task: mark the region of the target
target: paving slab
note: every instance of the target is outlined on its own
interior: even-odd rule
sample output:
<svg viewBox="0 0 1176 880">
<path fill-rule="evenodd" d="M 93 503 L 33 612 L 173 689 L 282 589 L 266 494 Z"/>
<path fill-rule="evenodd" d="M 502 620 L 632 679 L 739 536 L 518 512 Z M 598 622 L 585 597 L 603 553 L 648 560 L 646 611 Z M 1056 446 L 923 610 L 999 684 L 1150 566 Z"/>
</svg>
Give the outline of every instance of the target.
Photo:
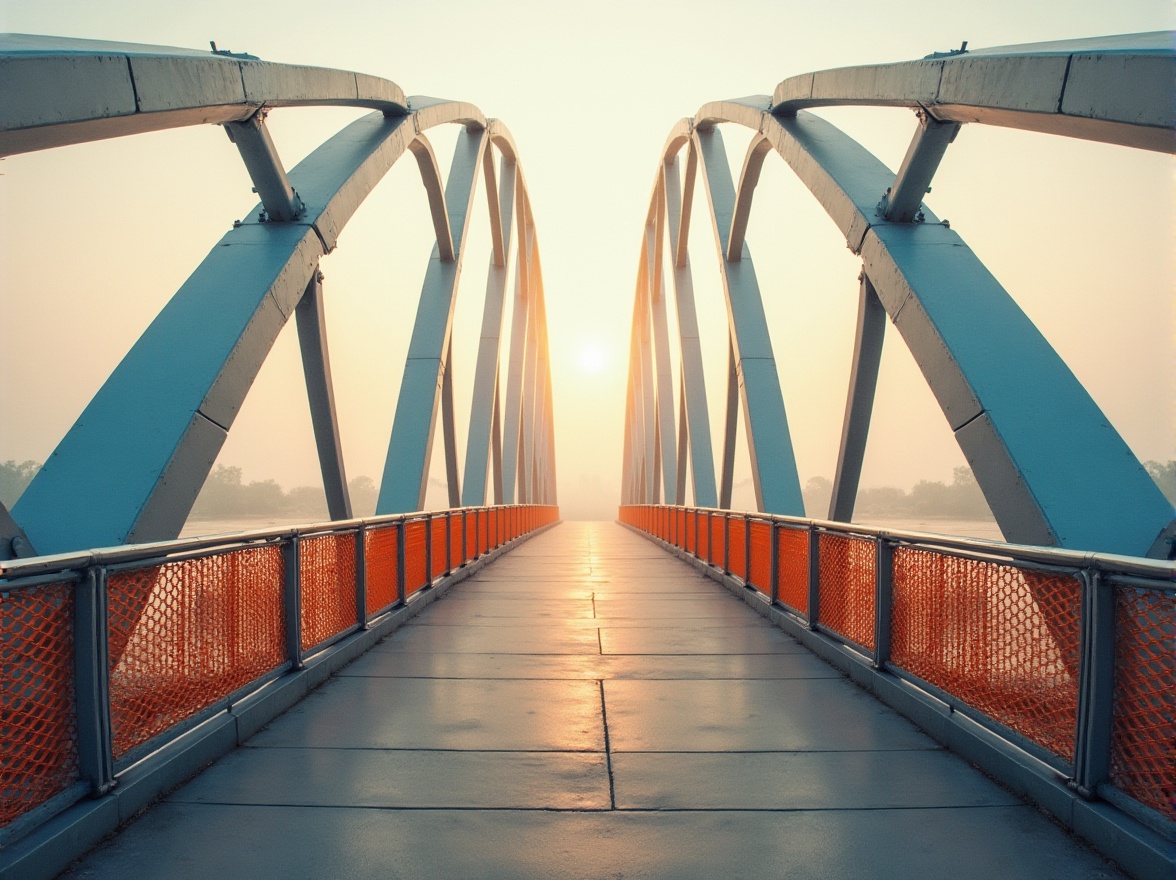
<svg viewBox="0 0 1176 880">
<path fill-rule="evenodd" d="M 331 809 L 303 807 L 197 805 L 169 802 L 156 807 L 114 841 L 106 843 L 66 877 L 72 880 L 206 880 L 210 877 L 276 878 L 341 878 L 356 880 L 480 878 L 484 880 L 596 880 L 619 877 L 629 880 L 780 880 L 857 880 L 1106 880 L 1119 875 L 1029 807 L 777 812 L 687 812 L 683 813 Z"/>
<path fill-rule="evenodd" d="M 841 673 L 810 653 L 728 655 L 545 655 L 500 654 L 407 653 L 373 650 L 337 673 L 340 677 L 361 676 L 480 679 L 489 678 L 554 680 L 570 679 L 607 680 L 611 679 L 670 680 L 714 679 L 724 680 L 816 678 L 843 679 Z"/>
<path fill-rule="evenodd" d="M 603 685 L 612 749 L 619 751 L 806 751 L 899 750 L 939 747 L 912 724 L 845 679 L 831 679 L 720 681 L 606 681 Z"/>
<path fill-rule="evenodd" d="M 778 810 L 876 809 L 1016 805 L 1021 801 L 947 751 L 918 750 L 908 751 L 767 752 L 763 753 L 630 753 L 614 751 L 611 761 L 616 780 L 617 809 L 755 809 Z"/>
<path fill-rule="evenodd" d="M 250 745 L 343 748 L 375 748 L 546 751 L 603 751 L 604 738 L 599 685 L 591 681 L 528 681 L 336 677 L 254 736 Z"/>
<path fill-rule="evenodd" d="M 599 651 L 599 641 L 596 629 L 591 627 L 544 626 L 540 627 L 523 625 L 503 626 L 434 625 L 405 627 L 387 640 L 390 646 L 407 652 L 488 653 L 558 654 L 578 654 Z"/>
<path fill-rule="evenodd" d="M 238 749 L 171 796 L 176 803 L 269 804 L 334 807 L 562 809 L 608 809 L 611 801 L 607 761 L 602 753 L 434 751 L 310 748 L 249 748 Z M 298 766 L 298 773 L 289 773 L 291 765 Z"/>
<path fill-rule="evenodd" d="M 689 655 L 697 653 L 708 654 L 775 654 L 808 652 L 798 642 L 776 629 L 757 626 L 736 628 L 688 625 L 675 626 L 639 627 L 600 627 L 600 640 L 603 654 L 628 654 Z"/>
</svg>

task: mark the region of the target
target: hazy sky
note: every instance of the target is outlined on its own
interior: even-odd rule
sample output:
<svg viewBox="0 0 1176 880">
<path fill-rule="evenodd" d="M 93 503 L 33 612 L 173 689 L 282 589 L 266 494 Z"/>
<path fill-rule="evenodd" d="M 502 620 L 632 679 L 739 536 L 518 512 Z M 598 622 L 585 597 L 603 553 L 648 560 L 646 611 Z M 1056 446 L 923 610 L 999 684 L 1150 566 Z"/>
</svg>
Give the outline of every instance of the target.
<svg viewBox="0 0 1176 880">
<path fill-rule="evenodd" d="M 394 80 L 407 92 L 463 99 L 506 122 L 519 144 L 542 244 L 553 360 L 560 495 L 566 515 L 613 516 L 619 485 L 628 331 L 641 231 L 660 148 L 674 123 L 711 99 L 771 92 L 780 79 L 814 69 L 915 58 L 968 41 L 974 47 L 1172 28 L 1169 0 L 1106 2 L 751 2 L 356 2 L 61 2 L 0 0 L 0 30 L 204 48 L 210 41 L 269 60 L 358 70 Z M 244 168 L 221 129 L 206 126 L 8 158 L 1 167 L 4 345 L 0 352 L 0 458 L 44 460 L 132 342 L 227 228 L 255 203 Z M 927 203 L 961 233 L 1058 349 L 1141 459 L 1176 458 L 1172 166 L 1167 156 L 968 125 L 949 151 Z M 769 316 L 802 478 L 832 474 L 845 398 L 860 266 L 832 225 L 777 157 L 771 157 L 759 188 L 749 236 Z M 381 473 L 410 326 L 433 237 L 415 162 L 400 161 L 343 233 L 338 251 L 325 259 L 327 311 L 348 475 Z M 889 333 L 863 484 L 909 486 L 920 478 L 947 479 L 963 459 L 898 334 Z M 317 482 L 317 465 L 291 321 L 258 379 L 219 460 L 243 467 L 247 479 L 274 478 L 287 486 Z M 462 451 L 488 251 L 484 201 L 480 200 L 464 265 L 456 323 L 459 447 Z M 692 248 L 715 436 L 722 407 L 725 316 L 708 223 L 695 222 Z M 906 110 L 844 110 L 825 114 L 897 168 L 914 128 Z M 275 141 L 288 168 L 357 114 L 352 111 L 290 109 L 270 115 Z M 732 162 L 741 162 L 746 136 L 734 130 L 726 135 Z M 434 137 L 444 167 L 452 138 Z M 741 450 L 737 479 L 747 478 L 746 455 Z M 735 506 L 753 503 L 745 490 Z"/>
</svg>

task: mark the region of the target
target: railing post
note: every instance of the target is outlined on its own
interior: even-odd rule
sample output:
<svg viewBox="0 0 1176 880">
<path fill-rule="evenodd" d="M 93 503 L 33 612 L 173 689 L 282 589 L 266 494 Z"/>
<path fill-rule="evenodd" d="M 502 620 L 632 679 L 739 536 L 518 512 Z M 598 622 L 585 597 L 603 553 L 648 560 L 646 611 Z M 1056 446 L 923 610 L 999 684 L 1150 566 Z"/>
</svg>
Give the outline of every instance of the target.
<svg viewBox="0 0 1176 880">
<path fill-rule="evenodd" d="M 769 529 L 770 551 L 769 576 L 768 595 L 770 604 L 775 605 L 779 603 L 779 544 L 778 523 L 773 519 L 768 520 Z"/>
<path fill-rule="evenodd" d="M 90 567 L 75 588 L 74 621 L 74 656 L 76 731 L 80 776 L 91 785 L 91 796 L 101 796 L 114 788 L 113 762 L 109 688 L 109 663 L 106 582 L 105 568 Z"/>
<path fill-rule="evenodd" d="M 751 547 L 752 516 L 744 516 L 744 547 L 743 552 L 744 566 L 744 574 L 743 579 L 745 587 L 752 587 L 751 566 L 752 568 Z"/>
<path fill-rule="evenodd" d="M 1097 786 L 1108 779 L 1113 711 L 1115 640 L 1115 587 L 1097 572 L 1086 570 L 1080 573 L 1082 584 L 1082 612 L 1080 648 L 1078 723 L 1075 750 L 1075 788 L 1084 798 L 1096 797 Z"/>
<path fill-rule="evenodd" d="M 406 520 L 402 518 L 396 523 L 397 535 L 397 603 L 402 606 L 406 603 L 407 594 L 406 581 Z"/>
<path fill-rule="evenodd" d="M 723 546 L 722 571 L 725 576 L 730 574 L 730 522 L 731 516 L 729 511 L 724 511 L 722 515 Z"/>
<path fill-rule="evenodd" d="M 881 669 L 890 660 L 891 640 L 891 626 L 893 602 L 893 546 L 885 538 L 877 537 L 875 555 L 876 582 L 875 593 L 875 614 L 874 633 L 875 647 L 873 663 L 874 668 Z"/>
<path fill-rule="evenodd" d="M 303 669 L 301 642 L 301 594 L 300 571 L 300 537 L 296 532 L 283 547 L 283 554 L 285 566 L 284 603 L 287 653 L 293 669 Z"/>
<path fill-rule="evenodd" d="M 454 570 L 454 560 L 453 531 L 452 527 L 454 515 L 454 511 L 450 510 L 445 513 L 446 549 L 445 575 Z"/>
<path fill-rule="evenodd" d="M 811 525 L 808 529 L 809 553 L 808 589 L 808 627 L 811 631 L 816 627 L 819 617 L 819 589 L 820 571 L 819 548 L 819 531 Z"/>
<path fill-rule="evenodd" d="M 425 526 L 425 587 L 430 587 L 435 576 L 432 570 L 433 564 L 433 555 L 432 551 L 433 535 L 433 515 L 425 514 Z"/>
<path fill-rule="evenodd" d="M 356 589 L 357 621 L 361 630 L 368 630 L 367 607 L 367 577 L 366 554 L 366 527 L 361 522 L 356 531 Z"/>
</svg>

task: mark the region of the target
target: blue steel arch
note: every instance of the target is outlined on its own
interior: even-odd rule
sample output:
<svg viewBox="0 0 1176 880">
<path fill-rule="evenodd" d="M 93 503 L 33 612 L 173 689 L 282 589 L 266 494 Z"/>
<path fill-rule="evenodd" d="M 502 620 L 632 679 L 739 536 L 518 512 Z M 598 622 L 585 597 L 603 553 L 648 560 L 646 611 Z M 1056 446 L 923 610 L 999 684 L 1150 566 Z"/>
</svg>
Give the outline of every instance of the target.
<svg viewBox="0 0 1176 880">
<path fill-rule="evenodd" d="M 724 276 L 732 346 L 726 450 L 732 449 L 736 394 L 742 395 L 759 508 L 768 512 L 803 515 L 803 508 L 792 494 L 795 469 L 771 349 L 743 236 L 761 163 L 770 148 L 783 158 L 831 217 L 863 264 L 862 307 L 831 518 L 850 519 L 867 429 L 885 314 L 892 321 L 921 368 L 1008 541 L 1138 555 L 1168 555 L 1174 510 L 1089 395 L 1029 319 L 954 230 L 942 225 L 921 199 L 960 123 L 995 124 L 1172 153 L 1176 147 L 1176 109 L 1170 99 L 1176 85 L 1176 56 L 1169 33 L 982 50 L 909 62 L 806 74 L 786 80 L 769 96 L 714 102 L 674 128 L 664 151 L 659 181 L 676 153 L 689 143 L 685 187 L 693 187 L 693 168 L 702 164 Z M 663 461 L 674 439 L 648 427 L 658 399 L 673 387 L 639 388 L 639 379 L 650 372 L 651 358 L 636 344 L 632 353 L 623 496 L 626 501 L 657 501 L 659 487 L 647 476 L 655 459 Z M 837 128 L 802 108 L 835 105 L 908 106 L 920 114 L 915 136 L 897 175 Z M 737 191 L 732 188 L 716 127 L 720 123 L 736 123 L 755 131 Z M 691 407 L 706 391 L 683 373 L 683 396 Z M 762 471 L 763 452 L 776 454 L 772 472 Z M 706 428 L 689 419 L 689 443 Z M 724 454 L 724 475 L 729 481 L 730 451 Z M 753 341 L 749 365 L 744 350 L 749 334 Z M 653 211 L 665 210 L 655 189 Z M 729 506 L 730 496 L 721 491 L 718 506 Z M 676 248 L 684 247 L 685 233 L 678 229 Z M 680 479 L 676 502 L 684 501 Z"/>
<path fill-rule="evenodd" d="M 0 107 L 0 155 L 191 124 L 223 123 L 240 150 L 263 202 L 219 241 L 112 373 L 0 526 L 24 556 L 176 537 L 256 375 L 283 325 L 296 312 L 324 479 L 333 519 L 349 517 L 318 287 L 318 266 L 364 198 L 407 149 L 417 154 L 437 231 L 433 262 L 452 266 L 460 259 L 460 226 L 468 216 L 475 180 L 460 149 L 446 194 L 423 132 L 441 124 L 460 123 L 490 181 L 495 175 L 488 144 L 496 145 L 531 242 L 534 234 L 523 176 L 515 171 L 517 152 L 508 130 L 468 103 L 406 97 L 392 82 L 356 73 L 269 63 L 245 56 L 15 35 L 0 42 L 7 101 Z M 345 105 L 375 109 L 328 139 L 286 175 L 264 126 L 264 111 L 273 106 Z M 398 406 L 396 431 L 413 439 L 412 450 L 388 462 L 395 473 L 415 469 L 423 487 L 439 398 L 430 393 L 424 417 L 402 417 Z M 505 427 L 537 441 L 531 469 L 542 477 L 522 485 L 520 501 L 554 498 L 550 427 L 534 420 Z M 467 494 L 468 503 L 483 503 L 490 448 L 485 441 L 467 451 L 482 482 Z M 534 295 L 524 303 L 525 318 L 537 326 L 542 315 L 542 283 L 529 261 L 520 266 L 531 278 Z M 496 266 L 506 269 L 497 191 L 490 197 Z M 533 355 L 539 388 L 551 389 L 543 327 L 532 332 L 545 343 Z M 390 502 L 382 495 L 380 513 L 416 509 L 421 498 Z M 433 386 L 451 385 L 446 358 L 434 366 Z M 433 291 L 427 279 L 419 311 L 428 313 Z M 411 351 L 403 385 L 414 389 Z M 444 420 L 452 435 L 452 393 Z M 497 394 L 498 362 L 494 360 L 492 383 Z M 448 463 L 453 488 L 456 461 Z M 447 341 L 450 322 L 440 328 Z"/>
</svg>

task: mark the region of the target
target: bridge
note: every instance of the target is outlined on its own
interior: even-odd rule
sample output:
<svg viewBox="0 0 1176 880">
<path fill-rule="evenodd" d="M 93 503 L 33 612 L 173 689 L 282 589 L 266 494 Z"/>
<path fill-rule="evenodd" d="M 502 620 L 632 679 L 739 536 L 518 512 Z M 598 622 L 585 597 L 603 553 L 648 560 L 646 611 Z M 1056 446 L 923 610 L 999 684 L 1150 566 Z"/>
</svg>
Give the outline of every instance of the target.
<svg viewBox="0 0 1176 880">
<path fill-rule="evenodd" d="M 106 381 L 10 511 L 0 506 L 3 713 L 0 872 L 4 877 L 101 876 L 854 876 L 1173 876 L 1176 872 L 1176 575 L 1173 509 L 1079 381 L 959 235 L 922 201 L 960 125 L 995 125 L 1173 153 L 1175 58 L 1170 33 L 1095 40 L 943 53 L 914 61 L 803 74 L 780 82 L 773 94 L 712 103 L 673 126 L 656 166 L 634 298 L 618 523 L 561 523 L 556 488 L 555 408 L 538 237 L 519 149 L 506 126 L 466 103 L 405 96 L 395 83 L 357 73 L 270 63 L 248 55 L 10 35 L 0 42 L 0 155 L 199 124 L 225 127 L 261 201 L 215 245 Z M 829 518 L 806 518 L 770 332 L 746 236 L 755 188 L 770 152 L 778 152 L 862 260 L 856 342 Z M 417 160 L 435 235 L 415 316 L 374 517 L 352 516 L 329 356 L 322 265 L 363 199 L 406 151 Z M 1002 543 L 869 527 L 853 520 L 887 317 L 915 359 L 1005 536 Z M 178 535 L 281 328 L 295 318 L 329 521 L 181 540 Z M 696 190 L 704 191 L 721 270 L 729 347 L 722 450 L 716 470 L 688 244 Z M 492 238 L 463 462 L 458 458 L 452 315 L 480 176 Z M 846 105 L 911 107 L 918 122 L 897 173 L 810 109 Z M 287 171 L 265 121 L 271 108 L 340 105 L 370 110 Z M 731 510 L 736 438 L 742 412 L 757 511 Z M 449 507 L 423 510 L 439 418 Z M 736 185 L 720 129 L 726 124 L 754 132 Z M 458 126 L 453 162 L 444 181 L 427 131 Z M 679 331 L 676 376 L 666 307 L 671 291 Z"/>
</svg>

